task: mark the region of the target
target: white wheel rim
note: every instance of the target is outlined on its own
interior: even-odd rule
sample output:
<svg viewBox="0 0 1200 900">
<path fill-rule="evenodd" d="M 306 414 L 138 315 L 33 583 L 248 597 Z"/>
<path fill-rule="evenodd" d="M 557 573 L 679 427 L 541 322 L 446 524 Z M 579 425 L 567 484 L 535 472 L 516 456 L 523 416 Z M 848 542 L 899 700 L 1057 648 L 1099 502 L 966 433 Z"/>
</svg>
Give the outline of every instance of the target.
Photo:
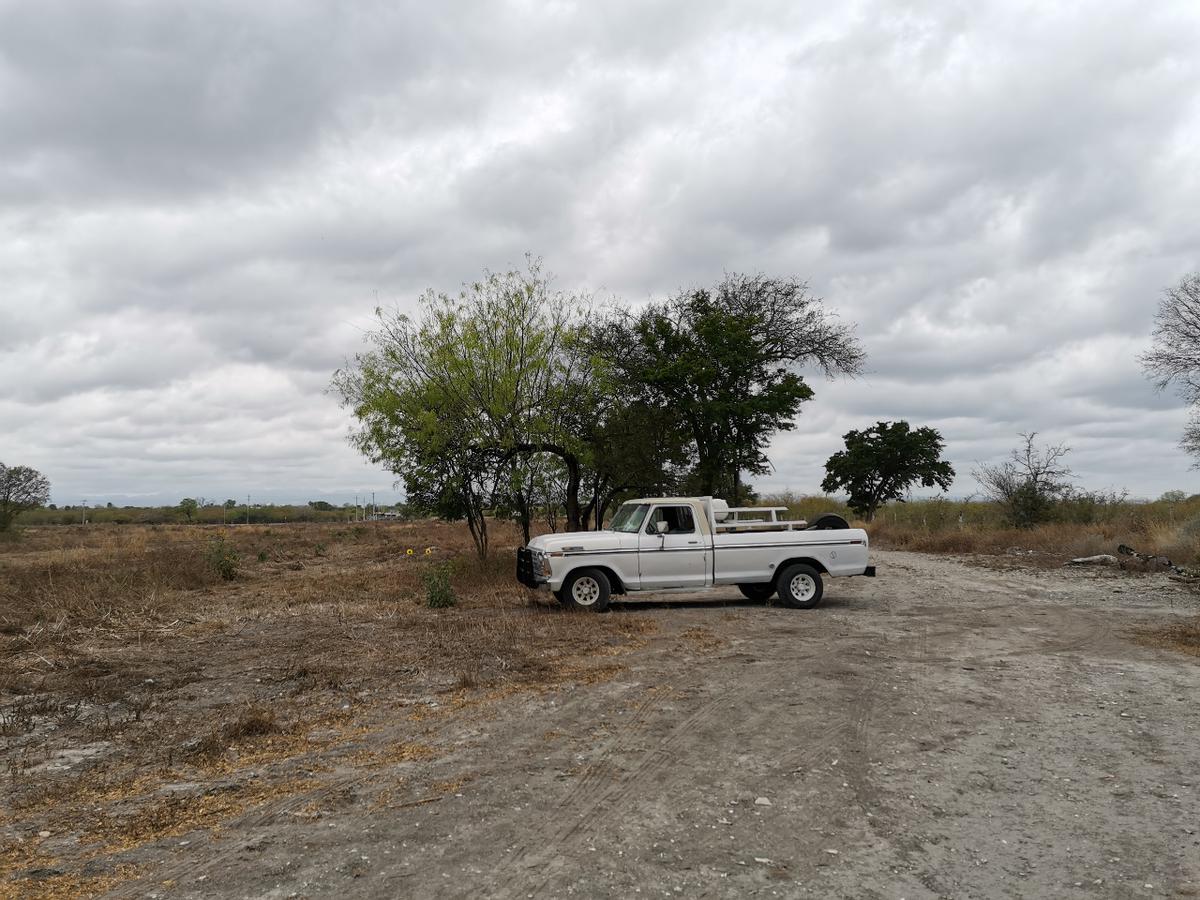
<svg viewBox="0 0 1200 900">
<path fill-rule="evenodd" d="M 584 606 L 591 606 L 598 601 L 600 594 L 600 586 L 597 580 L 589 576 L 584 576 L 575 581 L 571 590 L 572 598 L 577 605 Z"/>
<path fill-rule="evenodd" d="M 814 579 L 810 575 L 804 574 L 799 574 L 794 576 L 790 583 L 790 590 L 792 597 L 798 601 L 805 601 L 809 600 L 814 596 L 816 589 L 816 584 Z"/>
</svg>

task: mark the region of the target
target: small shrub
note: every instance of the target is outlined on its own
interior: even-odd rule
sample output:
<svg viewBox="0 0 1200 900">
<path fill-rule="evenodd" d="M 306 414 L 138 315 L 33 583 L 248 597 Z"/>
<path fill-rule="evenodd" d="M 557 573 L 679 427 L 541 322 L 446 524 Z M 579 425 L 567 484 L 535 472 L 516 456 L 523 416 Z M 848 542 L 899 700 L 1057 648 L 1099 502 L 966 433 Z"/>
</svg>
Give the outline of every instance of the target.
<svg viewBox="0 0 1200 900">
<path fill-rule="evenodd" d="M 268 552 L 264 550 L 260 550 L 257 555 L 258 562 L 265 563 L 269 558 Z"/>
<path fill-rule="evenodd" d="M 235 719 L 225 725 L 224 732 L 226 740 L 232 741 L 243 738 L 277 733 L 280 729 L 275 711 L 269 707 L 258 704 L 250 704 L 241 710 Z"/>
<path fill-rule="evenodd" d="M 233 580 L 237 577 L 240 561 L 240 556 L 236 549 L 223 538 L 219 536 L 210 540 L 206 549 L 205 558 L 209 566 L 224 580 Z"/>
<path fill-rule="evenodd" d="M 322 557 L 327 555 L 327 548 L 325 544 L 319 541 L 315 546 L 315 556 Z"/>
<path fill-rule="evenodd" d="M 451 567 L 449 561 L 445 561 L 429 566 L 422 575 L 422 579 L 425 586 L 427 607 L 435 609 L 455 606 L 458 599 L 450 582 Z"/>
<path fill-rule="evenodd" d="M 282 730 L 274 710 L 261 704 L 249 704 L 232 716 L 212 725 L 206 734 L 185 744 L 187 750 L 199 756 L 217 756 L 232 744 L 240 740 L 278 733 Z"/>
</svg>

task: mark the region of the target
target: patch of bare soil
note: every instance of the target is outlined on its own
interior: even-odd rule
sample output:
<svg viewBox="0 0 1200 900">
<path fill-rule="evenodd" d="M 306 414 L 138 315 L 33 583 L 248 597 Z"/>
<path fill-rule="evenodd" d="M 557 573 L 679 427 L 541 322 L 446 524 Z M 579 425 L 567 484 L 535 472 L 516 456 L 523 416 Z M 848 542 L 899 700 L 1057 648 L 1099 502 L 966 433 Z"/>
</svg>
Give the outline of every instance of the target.
<svg viewBox="0 0 1200 900">
<path fill-rule="evenodd" d="M 1195 594 L 1165 578 L 1032 568 L 989 569 L 946 558 L 894 552 L 876 554 L 880 577 L 832 581 L 821 608 L 803 611 L 750 603 L 734 591 L 622 602 L 605 616 L 571 616 L 551 607 L 492 605 L 431 612 L 399 597 L 351 599 L 373 585 L 315 564 L 337 602 L 317 602 L 322 589 L 284 580 L 282 594 L 309 597 L 297 610 L 276 602 L 230 625 L 201 627 L 118 647 L 86 642 L 72 651 L 99 673 L 137 671 L 157 687 L 127 688 L 105 734 L 92 698 L 74 712 L 68 695 L 8 694 L 5 710 L 25 702 L 4 757 L 20 761 L 6 804 L 3 890 L 13 895 L 455 897 L 802 896 L 925 897 L 1192 896 L 1199 890 L 1200 666 L 1194 656 L 1139 642 L 1143 634 L 1191 623 L 1200 608 Z M 249 604 L 249 583 L 228 588 Z"/>
</svg>

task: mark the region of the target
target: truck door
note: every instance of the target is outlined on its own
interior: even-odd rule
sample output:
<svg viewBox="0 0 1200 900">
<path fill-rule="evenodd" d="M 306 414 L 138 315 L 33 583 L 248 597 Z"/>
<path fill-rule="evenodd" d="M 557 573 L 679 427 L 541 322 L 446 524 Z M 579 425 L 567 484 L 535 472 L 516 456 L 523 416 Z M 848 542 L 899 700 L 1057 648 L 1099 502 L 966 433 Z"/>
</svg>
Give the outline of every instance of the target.
<svg viewBox="0 0 1200 900">
<path fill-rule="evenodd" d="M 705 535 L 700 531 L 691 507 L 687 505 L 664 504 L 653 507 L 639 533 L 638 556 L 642 589 L 677 587 L 704 587 L 707 583 L 710 549 Z M 665 531 L 660 529 L 658 523 L 666 523 Z"/>
</svg>

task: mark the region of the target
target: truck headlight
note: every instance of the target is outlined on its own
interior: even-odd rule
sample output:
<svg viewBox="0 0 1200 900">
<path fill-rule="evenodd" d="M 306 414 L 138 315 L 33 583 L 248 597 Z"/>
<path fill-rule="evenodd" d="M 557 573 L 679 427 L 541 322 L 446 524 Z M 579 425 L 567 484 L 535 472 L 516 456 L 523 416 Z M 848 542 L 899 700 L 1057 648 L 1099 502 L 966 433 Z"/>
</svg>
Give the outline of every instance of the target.
<svg viewBox="0 0 1200 900">
<path fill-rule="evenodd" d="M 552 571 L 548 552 L 534 550 L 532 556 L 532 560 L 534 573 L 548 577 L 552 575 Z"/>
</svg>

